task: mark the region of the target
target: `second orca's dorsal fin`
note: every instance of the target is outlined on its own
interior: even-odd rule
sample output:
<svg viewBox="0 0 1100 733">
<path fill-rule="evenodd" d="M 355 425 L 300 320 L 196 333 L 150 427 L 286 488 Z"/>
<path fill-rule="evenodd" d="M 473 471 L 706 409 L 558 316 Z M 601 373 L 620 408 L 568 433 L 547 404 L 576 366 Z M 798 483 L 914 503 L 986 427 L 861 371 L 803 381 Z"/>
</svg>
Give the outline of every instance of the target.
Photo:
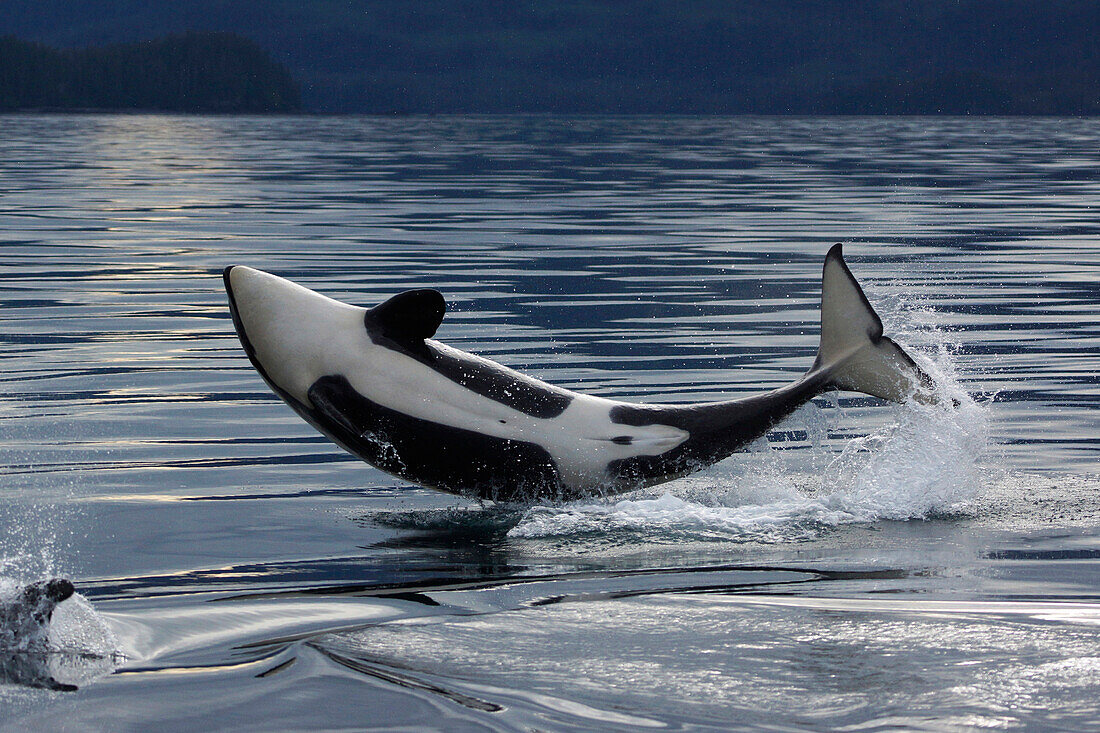
<svg viewBox="0 0 1100 733">
<path fill-rule="evenodd" d="M 442 322 L 446 309 L 445 299 L 439 291 L 432 289 L 419 289 L 403 292 L 368 310 L 366 316 L 368 327 L 376 327 L 388 338 L 401 342 L 417 342 L 432 337 Z"/>
</svg>

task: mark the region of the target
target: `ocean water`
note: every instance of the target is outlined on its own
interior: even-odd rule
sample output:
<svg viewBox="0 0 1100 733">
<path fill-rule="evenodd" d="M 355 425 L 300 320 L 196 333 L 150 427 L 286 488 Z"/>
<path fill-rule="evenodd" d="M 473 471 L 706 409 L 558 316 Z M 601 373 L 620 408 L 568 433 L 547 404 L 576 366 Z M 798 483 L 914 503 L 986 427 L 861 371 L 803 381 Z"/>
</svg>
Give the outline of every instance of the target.
<svg viewBox="0 0 1100 733">
<path fill-rule="evenodd" d="M 1096 730 L 1100 708 L 1100 119 L 355 117 L 0 116 L 0 606 L 12 609 L 23 583 L 69 576 L 80 594 L 59 605 L 47 634 L 0 635 L 0 730 L 684 730 Z M 743 396 L 795 380 L 814 360 L 822 256 L 837 241 L 887 326 L 962 403 L 957 409 L 889 405 L 850 393 L 827 395 L 806 406 L 748 450 L 694 476 L 631 494 L 559 504 L 491 505 L 408 486 L 341 452 L 282 405 L 248 363 L 233 330 L 219 273 L 229 263 L 264 268 L 344 301 L 368 306 L 409 287 L 438 287 L 451 305 L 437 338 L 574 390 L 632 401 L 689 402 Z M 50 679 L 77 690 L 45 690 Z"/>
</svg>

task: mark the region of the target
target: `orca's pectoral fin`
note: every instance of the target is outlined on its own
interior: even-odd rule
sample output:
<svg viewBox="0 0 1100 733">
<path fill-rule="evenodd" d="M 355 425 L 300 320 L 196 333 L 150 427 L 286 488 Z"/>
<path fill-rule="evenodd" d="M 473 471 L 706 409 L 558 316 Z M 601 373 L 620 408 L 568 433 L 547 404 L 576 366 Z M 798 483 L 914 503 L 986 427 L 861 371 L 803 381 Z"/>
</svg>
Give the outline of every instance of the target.
<svg viewBox="0 0 1100 733">
<path fill-rule="evenodd" d="M 308 396 L 316 414 L 315 418 L 321 423 L 321 427 L 327 432 L 344 439 L 360 434 L 359 430 L 343 409 L 347 406 L 340 399 L 341 394 L 347 395 L 355 392 L 345 377 L 324 377 L 309 389 Z"/>
<path fill-rule="evenodd" d="M 390 441 L 385 420 L 379 420 L 378 413 L 382 409 L 357 393 L 345 376 L 327 376 L 318 380 L 308 391 L 308 397 L 313 407 L 313 421 L 316 426 L 348 451 L 385 471 L 399 474 L 405 467 L 398 450 Z"/>
<path fill-rule="evenodd" d="M 379 329 L 386 337 L 402 343 L 418 342 L 433 336 L 441 323 L 446 311 L 446 301 L 439 291 L 432 289 L 420 289 L 403 292 L 368 310 L 366 317 L 368 321 Z"/>
</svg>

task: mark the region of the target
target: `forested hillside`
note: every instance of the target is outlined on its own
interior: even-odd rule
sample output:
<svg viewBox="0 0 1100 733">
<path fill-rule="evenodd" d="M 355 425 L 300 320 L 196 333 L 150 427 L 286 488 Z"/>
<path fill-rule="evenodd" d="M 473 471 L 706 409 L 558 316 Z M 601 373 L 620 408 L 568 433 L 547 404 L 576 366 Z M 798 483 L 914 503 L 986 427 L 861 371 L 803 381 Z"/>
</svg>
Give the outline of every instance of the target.
<svg viewBox="0 0 1100 733">
<path fill-rule="evenodd" d="M 93 109 L 211 112 L 281 112 L 299 110 L 301 103 L 298 88 L 285 69 L 270 59 L 266 52 L 253 42 L 228 33 L 192 32 L 159 39 L 83 49 L 57 49 L 13 38 L 0 38 L 0 110 L 46 109 L 51 110 Z"/>
<path fill-rule="evenodd" d="M 4 0 L 0 33 L 71 49 L 139 40 L 192 30 L 233 32 L 257 42 L 301 84 L 305 108 L 316 112 L 419 113 L 447 112 L 913 114 L 1100 114 L 1100 4 L 1095 0 L 550 0 L 177 0 L 167 4 L 138 0 Z"/>
</svg>

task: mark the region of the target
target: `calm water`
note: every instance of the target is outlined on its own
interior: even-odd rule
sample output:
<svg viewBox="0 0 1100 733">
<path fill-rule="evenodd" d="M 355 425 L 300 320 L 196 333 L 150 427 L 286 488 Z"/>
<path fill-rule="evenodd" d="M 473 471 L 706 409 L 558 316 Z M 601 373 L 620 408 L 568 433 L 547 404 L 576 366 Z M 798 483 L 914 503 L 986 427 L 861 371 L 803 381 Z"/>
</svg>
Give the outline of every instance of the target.
<svg viewBox="0 0 1100 733">
<path fill-rule="evenodd" d="M 47 656 L 0 655 L 0 675 L 26 680 L 25 665 L 81 688 L 67 693 L 0 683 L 0 729 L 122 730 L 407 728 L 525 730 L 1018 728 L 1096 730 L 1100 706 L 1100 119 L 815 119 L 269 118 L 140 116 L 0 117 L 0 447 L 0 591 L 56 573 L 73 578 L 83 596 L 58 608 Z M 438 287 L 452 306 L 438 338 L 570 388 L 615 398 L 672 402 L 737 397 L 794 380 L 814 359 L 821 258 L 837 240 L 891 330 L 946 379 L 975 397 L 955 413 L 890 406 L 846 393 L 804 408 L 759 445 L 699 475 L 637 494 L 558 506 L 488 506 L 404 485 L 334 448 L 276 399 L 249 365 L 232 330 L 219 273 L 229 263 L 263 268 L 362 306 L 409 287 Z"/>
</svg>

